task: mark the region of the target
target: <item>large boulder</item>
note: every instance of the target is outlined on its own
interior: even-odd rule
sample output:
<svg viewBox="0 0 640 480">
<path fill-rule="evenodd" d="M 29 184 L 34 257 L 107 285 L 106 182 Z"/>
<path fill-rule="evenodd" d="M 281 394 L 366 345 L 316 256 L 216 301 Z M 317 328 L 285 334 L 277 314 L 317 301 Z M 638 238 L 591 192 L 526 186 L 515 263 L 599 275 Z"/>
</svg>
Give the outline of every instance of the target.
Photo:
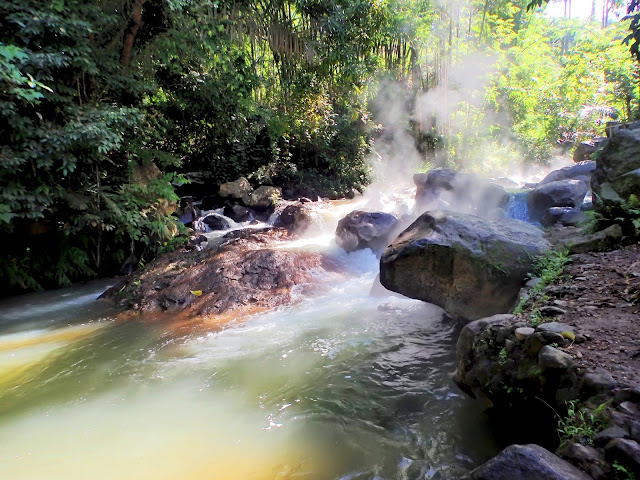
<svg viewBox="0 0 640 480">
<path fill-rule="evenodd" d="M 242 200 L 246 199 L 251 194 L 252 188 L 248 180 L 244 177 L 240 177 L 240 178 L 234 181 L 225 183 L 220 186 L 219 192 L 219 196 L 223 198 L 231 198 L 235 199 Z"/>
<path fill-rule="evenodd" d="M 150 312 L 164 312 L 188 317 L 233 314 L 224 318 L 231 320 L 242 312 L 249 313 L 276 307 L 292 300 L 291 287 L 316 284 L 319 271 L 337 271 L 339 267 L 324 255 L 308 252 L 264 249 L 265 242 L 276 240 L 287 233 L 279 228 L 259 233 L 238 231 L 220 247 L 198 251 L 176 251 L 158 258 L 120 284 L 107 291 L 102 297 L 112 299 L 135 311 Z"/>
<path fill-rule="evenodd" d="M 591 477 L 542 447 L 532 444 L 527 445 L 512 445 L 506 448 L 495 457 L 463 477 L 463 480 L 574 480 L 591 480 Z"/>
<path fill-rule="evenodd" d="M 591 185 L 593 192 L 595 210 L 603 214 L 608 218 L 617 215 L 617 212 L 624 211 L 629 205 L 637 207 L 636 203 L 640 198 L 640 129 L 621 130 L 611 137 L 604 145 L 596 161 L 596 169 L 592 177 Z"/>
<path fill-rule="evenodd" d="M 440 208 L 465 213 L 471 213 L 482 216 L 492 216 L 496 210 L 504 208 L 508 203 L 510 196 L 503 187 L 487 179 L 474 174 L 457 172 L 449 169 L 438 169 L 422 174 L 415 174 L 413 178 L 416 188 L 416 207 L 422 210 Z"/>
<path fill-rule="evenodd" d="M 585 178 L 589 179 L 596 168 L 596 161 L 583 161 L 574 165 L 555 170 L 549 173 L 538 185 L 543 185 L 552 182 L 561 180 L 572 179 L 584 180 Z"/>
<path fill-rule="evenodd" d="M 282 197 L 282 191 L 280 187 L 265 186 L 261 186 L 251 193 L 248 199 L 245 199 L 245 203 L 249 206 L 258 210 L 266 210 L 274 206 Z"/>
<path fill-rule="evenodd" d="M 393 236 L 396 232 L 396 228 L 398 224 L 398 219 L 392 214 L 380 212 L 368 212 L 356 210 L 350 213 L 339 221 L 336 231 L 336 241 L 338 245 L 348 252 L 350 252 L 358 249 L 369 248 L 374 251 L 382 250 L 386 247 Z"/>
<path fill-rule="evenodd" d="M 542 231 L 534 226 L 521 221 L 506 219 L 495 221 L 472 215 L 438 211 L 423 213 L 418 219 L 396 238 L 383 254 L 381 260 L 381 283 L 387 288 L 409 297 L 423 300 L 441 306 L 450 314 L 471 320 L 510 311 L 535 258 L 549 249 L 549 244 L 543 237 Z"/>
<path fill-rule="evenodd" d="M 587 184 L 583 181 L 572 179 L 564 179 L 566 180 L 553 181 L 545 184 L 539 185 L 529 193 L 527 201 L 532 214 L 536 217 L 538 217 L 545 213 L 549 208 L 556 207 L 579 207 L 583 200 L 588 190 Z"/>
</svg>

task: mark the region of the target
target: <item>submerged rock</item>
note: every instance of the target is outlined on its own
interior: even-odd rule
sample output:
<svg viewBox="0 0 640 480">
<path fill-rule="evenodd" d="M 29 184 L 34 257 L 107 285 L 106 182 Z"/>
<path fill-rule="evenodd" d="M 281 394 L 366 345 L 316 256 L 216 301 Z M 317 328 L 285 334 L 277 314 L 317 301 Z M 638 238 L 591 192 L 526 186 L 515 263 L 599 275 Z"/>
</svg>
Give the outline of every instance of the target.
<svg viewBox="0 0 640 480">
<path fill-rule="evenodd" d="M 380 276 L 382 285 L 391 290 L 412 298 L 423 300 L 440 306 L 452 315 L 471 320 L 510 311 L 534 259 L 549 249 L 549 244 L 543 237 L 541 230 L 529 224 L 514 220 L 491 221 L 477 216 L 438 211 L 425 213 L 397 237 L 382 255 Z"/>
<path fill-rule="evenodd" d="M 591 477 L 542 447 L 532 444 L 527 445 L 512 445 L 506 448 L 495 457 L 463 477 L 463 480 L 567 480 L 590 480 Z"/>
<path fill-rule="evenodd" d="M 394 233 L 396 233 L 395 229 L 398 224 L 398 219 L 392 214 L 380 212 L 368 212 L 356 210 L 350 213 L 339 221 L 336 231 L 336 241 L 340 247 L 349 252 L 359 249 L 369 248 L 374 251 L 381 250 L 387 246 Z"/>
</svg>

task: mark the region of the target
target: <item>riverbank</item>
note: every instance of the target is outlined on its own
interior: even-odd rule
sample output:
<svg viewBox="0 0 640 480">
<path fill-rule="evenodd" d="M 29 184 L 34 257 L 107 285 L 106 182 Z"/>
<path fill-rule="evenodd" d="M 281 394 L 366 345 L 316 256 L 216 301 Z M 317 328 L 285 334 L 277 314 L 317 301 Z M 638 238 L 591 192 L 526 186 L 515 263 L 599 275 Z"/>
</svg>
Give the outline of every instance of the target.
<svg viewBox="0 0 640 480">
<path fill-rule="evenodd" d="M 542 280 L 536 277 L 530 282 L 529 299 L 517 315 L 499 315 L 470 323 L 464 328 L 458 341 L 458 368 L 454 378 L 463 389 L 483 402 L 503 426 L 501 433 L 519 443 L 537 443 L 556 453 L 559 469 L 562 458 L 597 480 L 635 478 L 640 472 L 640 409 L 640 348 L 637 335 L 640 309 L 638 305 L 640 280 L 639 245 L 633 244 L 612 251 L 575 254 L 564 258 L 566 265 L 543 288 L 535 287 Z M 539 458 L 532 454 L 518 459 L 532 471 L 540 471 Z M 495 478 L 471 473 L 469 478 Z M 576 476 L 556 478 L 584 478 Z"/>
</svg>

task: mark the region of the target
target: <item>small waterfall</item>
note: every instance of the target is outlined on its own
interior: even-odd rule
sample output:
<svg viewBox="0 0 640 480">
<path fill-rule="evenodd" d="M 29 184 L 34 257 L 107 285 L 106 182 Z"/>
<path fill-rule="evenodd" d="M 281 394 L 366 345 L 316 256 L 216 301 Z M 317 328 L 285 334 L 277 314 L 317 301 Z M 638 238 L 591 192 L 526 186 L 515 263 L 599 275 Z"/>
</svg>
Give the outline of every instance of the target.
<svg viewBox="0 0 640 480">
<path fill-rule="evenodd" d="M 528 191 L 525 191 L 512 194 L 509 201 L 507 205 L 507 212 L 506 214 L 507 218 L 524 221 L 527 222 L 531 222 L 527 201 Z"/>
</svg>

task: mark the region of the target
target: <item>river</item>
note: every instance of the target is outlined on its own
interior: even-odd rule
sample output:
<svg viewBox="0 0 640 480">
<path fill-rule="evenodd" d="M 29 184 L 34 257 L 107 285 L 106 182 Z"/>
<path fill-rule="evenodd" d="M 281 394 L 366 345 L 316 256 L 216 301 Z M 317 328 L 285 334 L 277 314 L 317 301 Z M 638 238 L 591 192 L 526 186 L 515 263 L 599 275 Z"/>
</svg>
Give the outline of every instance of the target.
<svg viewBox="0 0 640 480">
<path fill-rule="evenodd" d="M 96 299 L 113 281 L 98 281 L 71 288 L 11 298 L 0 303 L 0 478 L 7 479 L 306 479 L 394 479 L 453 478 L 490 457 L 499 449 L 490 434 L 485 415 L 455 387 L 450 378 L 455 368 L 455 344 L 460 328 L 436 306 L 396 296 L 369 296 L 378 270 L 378 259 L 368 250 L 347 254 L 333 243 L 331 229 L 325 226 L 324 233 L 278 247 L 322 250 L 349 267 L 347 276 L 327 278 L 323 291 L 287 307 L 245 318 L 216 331 L 180 334 L 165 323 L 118 319 L 110 306 Z M 332 212 L 326 215 L 337 219 L 342 212 Z"/>
</svg>

